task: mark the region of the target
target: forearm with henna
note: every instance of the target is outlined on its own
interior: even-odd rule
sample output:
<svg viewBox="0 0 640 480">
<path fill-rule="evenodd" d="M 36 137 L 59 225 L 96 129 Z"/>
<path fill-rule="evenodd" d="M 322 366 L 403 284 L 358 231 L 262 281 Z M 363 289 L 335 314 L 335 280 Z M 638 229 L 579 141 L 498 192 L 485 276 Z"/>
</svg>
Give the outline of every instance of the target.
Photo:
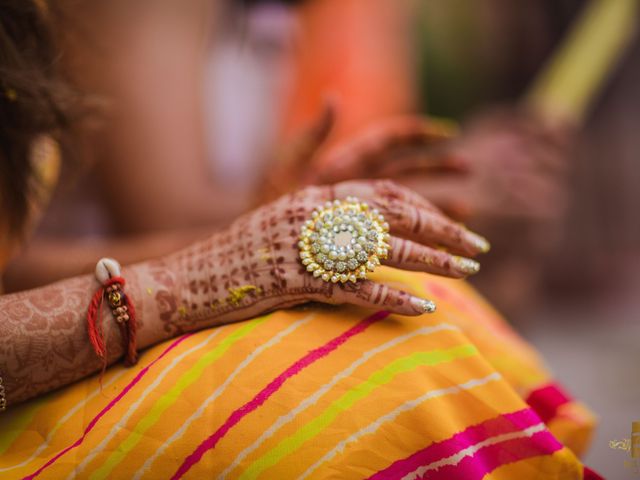
<svg viewBox="0 0 640 480">
<path fill-rule="evenodd" d="M 294 212 L 263 209 L 236 222 L 232 228 L 170 256 L 125 268 L 122 273 L 127 282 L 125 290 L 135 304 L 138 316 L 138 347 L 144 348 L 187 331 L 251 317 L 265 311 L 301 301 L 302 293 L 321 292 L 325 286 L 289 285 L 284 270 L 301 268 L 296 257 L 290 254 L 296 241 L 298 220 L 305 220 L 302 212 L 294 219 Z M 0 374 L 5 384 L 9 406 L 76 381 L 100 370 L 102 364 L 89 343 L 86 324 L 86 312 L 92 296 L 99 285 L 92 274 L 62 281 L 40 288 L 0 297 Z M 107 306 L 103 304 L 102 321 L 107 347 L 108 363 L 115 363 L 123 354 L 118 329 Z M 281 223 L 277 216 L 292 222 L 291 231 L 286 235 L 274 226 Z"/>
<path fill-rule="evenodd" d="M 0 297 L 0 374 L 5 382 L 7 401 L 9 406 L 77 380 L 100 368 L 101 362 L 92 350 L 88 340 L 85 322 L 86 309 L 97 284 L 90 276 L 83 276 L 60 282 L 41 288 Z M 105 321 L 105 336 L 107 340 L 109 361 L 113 361 L 121 352 L 115 325 Z"/>
<path fill-rule="evenodd" d="M 294 212 L 263 209 L 237 221 L 232 228 L 170 256 L 125 268 L 122 273 L 127 282 L 125 290 L 135 304 L 139 320 L 138 347 L 144 348 L 187 331 L 246 318 L 292 303 L 300 303 L 301 292 L 321 291 L 325 286 L 289 285 L 285 273 L 290 268 L 300 269 L 300 264 L 291 252 L 298 233 L 296 226 L 306 213 L 299 213 L 298 218 L 290 217 Z M 99 285 L 92 274 L 62 281 L 40 288 L 0 297 L 0 374 L 6 387 L 8 404 L 12 405 L 68 384 L 101 370 L 101 362 L 91 347 L 87 334 L 86 313 L 93 294 Z M 102 317 L 109 363 L 115 362 L 123 354 L 118 329 L 107 307 L 103 305 Z M 285 219 L 293 224 L 287 236 L 274 226 Z"/>
<path fill-rule="evenodd" d="M 263 207 L 240 218 L 228 229 L 171 256 L 166 261 L 173 267 L 169 268 L 162 262 L 151 262 L 151 268 L 154 280 L 165 287 L 155 293 L 155 298 L 164 330 L 169 334 L 242 320 L 273 310 L 302 303 L 315 296 L 320 296 L 327 301 L 332 297 L 333 285 L 322 282 L 307 274 L 299 260 L 297 245 L 301 224 L 308 219 L 312 208 L 324 202 L 323 192 L 318 189 L 318 193 L 296 198 L 296 194 L 290 195 L 273 204 Z"/>
<path fill-rule="evenodd" d="M 99 371 L 102 367 L 102 361 L 93 350 L 88 337 L 86 315 L 91 299 L 99 284 L 93 275 L 84 275 L 39 288 L 0 297 L 0 374 L 5 384 L 7 401 L 10 406 L 71 383 Z M 178 287 L 186 283 L 178 279 L 179 270 L 173 262 L 174 258 L 137 264 L 123 269 L 123 276 L 126 280 L 125 292 L 130 296 L 136 308 L 138 324 L 137 344 L 140 350 L 190 329 L 181 317 L 169 318 L 179 294 Z M 119 331 L 110 311 L 104 301 L 101 316 L 107 350 L 107 363 L 112 364 L 122 357 L 123 349 Z"/>
</svg>

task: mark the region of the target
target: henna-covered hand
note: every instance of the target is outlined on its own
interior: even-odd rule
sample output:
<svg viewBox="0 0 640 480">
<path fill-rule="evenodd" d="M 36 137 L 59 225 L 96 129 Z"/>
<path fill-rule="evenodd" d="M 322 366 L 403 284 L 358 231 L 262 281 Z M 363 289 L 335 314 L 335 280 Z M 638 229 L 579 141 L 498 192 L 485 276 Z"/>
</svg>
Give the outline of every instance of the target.
<svg viewBox="0 0 640 480">
<path fill-rule="evenodd" d="M 473 260 L 458 255 L 472 256 L 488 250 L 489 246 L 485 239 L 448 219 L 420 196 L 389 181 L 352 181 L 329 186 L 312 186 L 288 195 L 239 219 L 225 231 L 176 255 L 171 261 L 176 267 L 180 277 L 179 297 L 168 301 L 164 293 L 159 301 L 175 306 L 165 321 L 183 328 L 196 328 L 204 323 L 223 323 L 246 318 L 275 309 L 312 301 L 336 304 L 348 303 L 373 308 L 383 308 L 405 315 L 425 314 L 425 300 L 369 280 L 342 284 L 332 284 L 310 275 L 299 260 L 298 241 L 302 225 L 310 218 L 313 210 L 327 201 L 354 196 L 378 209 L 390 225 L 392 247 L 389 258 L 382 262 L 401 269 L 421 271 L 458 278 L 477 272 L 480 265 Z"/>
<path fill-rule="evenodd" d="M 390 179 L 407 186 L 424 196 L 448 214 L 459 220 L 471 220 L 491 232 L 503 222 L 517 218 L 529 221 L 553 221 L 562 216 L 567 200 L 566 183 L 570 165 L 569 159 L 573 136 L 570 126 L 555 124 L 550 126 L 542 119 L 525 110 L 512 108 L 492 109 L 472 119 L 460 135 L 452 124 L 426 117 L 412 116 L 393 118 L 373 124 L 351 139 L 330 149 L 325 145 L 337 115 L 329 103 L 313 124 L 288 146 L 272 168 L 262 199 L 269 199 L 299 185 L 335 183 L 355 179 Z"/>
<path fill-rule="evenodd" d="M 478 270 L 476 261 L 456 255 L 473 256 L 489 248 L 486 240 L 449 220 L 420 196 L 389 181 L 352 181 L 331 186 L 309 187 L 284 197 L 240 218 L 227 229 L 170 256 L 123 268 L 123 277 L 127 279 L 126 293 L 135 305 L 139 324 L 138 345 L 143 348 L 187 331 L 249 318 L 276 309 L 312 301 L 339 304 L 347 303 L 374 308 L 382 308 L 405 315 L 417 315 L 425 312 L 425 301 L 385 285 L 366 280 L 356 283 L 334 284 L 325 282 L 309 274 L 299 260 L 298 241 L 302 225 L 311 215 L 313 209 L 327 201 L 354 196 L 378 209 L 390 224 L 391 252 L 386 264 L 407 270 L 417 270 L 459 278 Z M 70 383 L 99 370 L 102 363 L 91 348 L 86 327 L 87 308 L 98 285 L 95 277 L 84 275 L 32 290 L 0 297 L 0 371 L 6 386 L 9 406 Z M 123 352 L 116 324 L 104 304 L 103 321 L 110 363 L 116 362 Z"/>
</svg>

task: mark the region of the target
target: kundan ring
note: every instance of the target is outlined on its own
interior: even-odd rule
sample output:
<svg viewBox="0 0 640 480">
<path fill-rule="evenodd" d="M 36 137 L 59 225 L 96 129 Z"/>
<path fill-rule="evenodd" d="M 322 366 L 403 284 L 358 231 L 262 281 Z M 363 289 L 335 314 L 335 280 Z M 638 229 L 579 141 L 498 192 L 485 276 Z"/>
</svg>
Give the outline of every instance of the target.
<svg viewBox="0 0 640 480">
<path fill-rule="evenodd" d="M 307 271 L 327 282 L 356 282 L 367 277 L 367 272 L 373 271 L 389 254 L 389 226 L 382 215 L 375 209 L 371 209 L 368 204 L 353 197 L 347 197 L 347 199 L 328 202 L 313 211 L 311 219 L 306 221 L 302 227 L 299 242 L 300 258 Z"/>
</svg>

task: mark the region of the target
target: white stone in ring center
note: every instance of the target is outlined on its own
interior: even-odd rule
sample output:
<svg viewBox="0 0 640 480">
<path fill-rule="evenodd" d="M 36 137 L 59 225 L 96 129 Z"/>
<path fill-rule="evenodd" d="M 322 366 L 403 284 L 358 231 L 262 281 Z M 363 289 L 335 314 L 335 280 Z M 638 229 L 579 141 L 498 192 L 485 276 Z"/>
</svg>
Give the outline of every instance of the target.
<svg viewBox="0 0 640 480">
<path fill-rule="evenodd" d="M 336 246 L 341 247 L 346 247 L 352 244 L 353 236 L 351 232 L 347 232 L 345 231 L 343 232 L 337 233 L 334 238 L 334 242 Z"/>
</svg>

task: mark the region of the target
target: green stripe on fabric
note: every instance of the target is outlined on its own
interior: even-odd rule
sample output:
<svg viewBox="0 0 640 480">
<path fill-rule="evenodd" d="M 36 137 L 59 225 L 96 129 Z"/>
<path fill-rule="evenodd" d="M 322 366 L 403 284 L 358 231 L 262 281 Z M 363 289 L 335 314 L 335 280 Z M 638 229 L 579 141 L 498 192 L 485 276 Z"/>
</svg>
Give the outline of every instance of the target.
<svg viewBox="0 0 640 480">
<path fill-rule="evenodd" d="M 289 437 L 283 440 L 275 447 L 253 462 L 238 479 L 245 480 L 254 479 L 267 469 L 277 464 L 281 459 L 297 450 L 306 442 L 318 434 L 334 421 L 339 414 L 347 410 L 360 400 L 366 397 L 377 388 L 392 381 L 399 374 L 411 371 L 420 366 L 431 366 L 471 356 L 477 354 L 477 349 L 472 345 L 466 344 L 446 350 L 438 350 L 427 352 L 417 352 L 413 354 L 396 360 L 375 372 L 366 380 L 348 391 L 335 401 L 323 412 Z"/>
<path fill-rule="evenodd" d="M 124 460 L 144 436 L 145 432 L 159 421 L 165 411 L 172 406 L 184 391 L 201 377 L 205 370 L 212 364 L 219 359 L 238 341 L 245 337 L 266 320 L 267 317 L 261 317 L 243 325 L 223 340 L 213 349 L 204 355 L 186 372 L 182 375 L 170 390 L 157 400 L 147 415 L 138 422 L 126 439 L 119 444 L 117 449 L 107 459 L 102 466 L 95 470 L 90 477 L 90 480 L 98 480 L 107 478 L 115 467 Z"/>
</svg>

